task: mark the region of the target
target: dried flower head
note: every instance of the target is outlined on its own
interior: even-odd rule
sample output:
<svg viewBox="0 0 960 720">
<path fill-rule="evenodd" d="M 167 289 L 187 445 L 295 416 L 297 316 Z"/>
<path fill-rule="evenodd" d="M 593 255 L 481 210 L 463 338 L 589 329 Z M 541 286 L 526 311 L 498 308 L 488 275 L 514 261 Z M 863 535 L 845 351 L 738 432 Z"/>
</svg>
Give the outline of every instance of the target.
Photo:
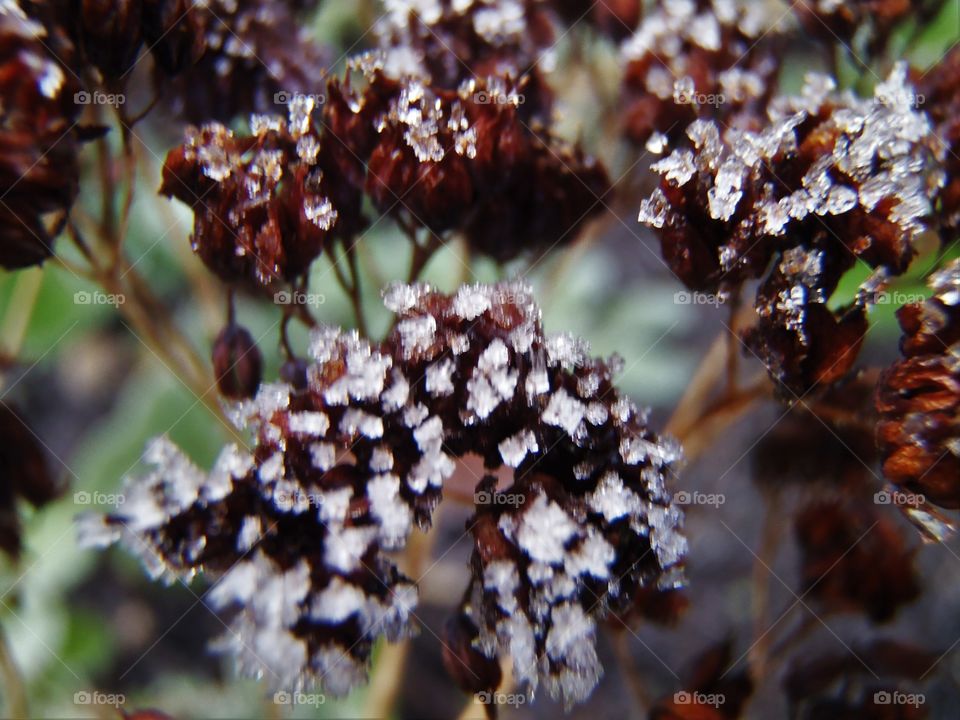
<svg viewBox="0 0 960 720">
<path fill-rule="evenodd" d="M 710 0 L 657 3 L 622 47 L 621 56 L 625 66 L 624 87 L 627 98 L 625 127 L 628 137 L 640 144 L 649 143 L 653 149 L 668 140 L 675 142 L 682 140 L 684 129 L 696 118 L 718 118 L 731 125 L 750 125 L 752 118 L 760 117 L 772 90 L 779 64 L 774 49 L 789 28 L 788 11 L 778 2 Z"/>
<path fill-rule="evenodd" d="M 398 315 L 398 324 L 382 344 L 373 346 L 353 333 L 327 327 L 314 333 L 306 389 L 296 393 L 286 384 L 264 385 L 254 400 L 240 403 L 232 411 L 239 428 L 255 433 L 255 449 L 226 448 L 210 473 L 202 473 L 165 440 L 155 441 L 148 456 L 156 471 L 128 482 L 126 503 L 117 511 L 84 527 L 90 541 L 123 541 L 144 559 L 152 575 L 189 579 L 201 570 L 219 581 L 210 594 L 215 606 L 237 610 L 225 645 L 246 673 L 262 675 L 281 688 L 321 682 L 332 693 L 343 693 L 364 679 L 373 641 L 381 633 L 395 639 L 410 633 L 417 592 L 383 552 L 402 548 L 415 525 L 428 525 L 458 456 L 478 453 L 491 471 L 504 466 L 514 469 L 513 485 L 500 496 L 491 477 L 480 482 L 471 530 L 475 540 L 472 576 L 447 662 L 462 663 L 467 684 L 490 685 L 497 679 L 487 660 L 510 653 L 518 681 L 531 692 L 540 682 L 570 703 L 587 697 L 602 672 L 594 646 L 597 621 L 609 610 L 629 604 L 639 586 L 677 587 L 686 546 L 665 481 L 680 452 L 676 443 L 657 438 L 646 426 L 644 415 L 611 384 L 618 364 L 588 358 L 585 343 L 568 335 L 544 336 L 538 311 L 525 284 L 507 284 L 465 287 L 448 297 L 421 285 L 393 285 L 386 294 L 386 306 Z"/>
<path fill-rule="evenodd" d="M 913 106 L 914 89 L 906 80 L 906 65 L 900 64 L 869 100 L 835 93 L 832 79 L 809 75 L 801 97 L 774 100 L 770 109 L 770 126 L 761 132 L 721 130 L 714 121 L 697 120 L 686 130 L 694 149 L 678 149 L 652 166 L 662 176 L 661 185 L 642 205 L 639 220 L 658 231 L 667 264 L 689 288 L 714 292 L 739 286 L 744 280 L 761 276 L 773 264 L 757 295 L 758 326 L 746 336 L 748 343 L 782 385 L 797 394 L 840 378 L 854 362 L 866 325 L 864 309 L 888 277 L 903 273 L 915 253 L 914 238 L 923 230 L 939 180 L 930 141 L 930 120 Z M 844 272 L 859 261 L 877 270 L 851 305 L 835 312 L 826 307 Z"/>
<path fill-rule="evenodd" d="M 209 268 L 228 281 L 245 281 L 266 286 L 275 281 L 302 277 L 335 232 L 348 236 L 359 222 L 360 193 L 338 178 L 338 168 L 323 148 L 324 139 L 313 121 L 314 98 L 298 95 L 289 102 L 287 119 L 276 115 L 254 115 L 250 124 L 252 135 L 240 136 L 216 122 L 188 130 L 186 143 L 170 152 L 164 166 L 161 193 L 179 199 L 194 210 L 194 228 L 190 244 Z"/>
<path fill-rule="evenodd" d="M 891 702 L 897 692 L 904 700 L 917 698 L 914 688 L 924 681 L 941 654 L 910 643 L 887 639 L 876 639 L 871 641 L 857 642 L 840 653 L 823 653 L 813 656 L 799 654 L 791 660 L 783 682 L 792 717 L 803 720 L 922 720 L 928 716 L 926 702 Z"/>
<path fill-rule="evenodd" d="M 38 264 L 51 255 L 56 226 L 65 216 L 78 190 L 77 141 L 75 135 L 77 109 L 73 95 L 78 89 L 58 57 L 69 59 L 72 48 L 54 27 L 27 13 L 15 0 L 1 0 L 0 5 L 0 228 L 0 265 L 12 269 Z"/>
<path fill-rule="evenodd" d="M 360 93 L 341 83 L 331 83 L 331 98 L 325 117 L 329 130 L 344 148 L 336 152 L 344 176 L 364 179 L 365 187 L 378 210 L 397 216 L 406 227 L 424 227 L 437 234 L 457 229 L 474 248 L 499 260 L 508 260 L 528 251 L 545 250 L 573 239 L 584 222 L 602 208 L 600 201 L 611 185 L 603 166 L 583 153 L 580 147 L 563 142 L 544 127 L 524 118 L 523 85 L 502 77 L 466 81 L 456 90 L 444 90 L 415 77 L 392 78 L 384 72 L 382 58 L 367 56 L 356 61 L 367 75 L 367 85 Z"/>
<path fill-rule="evenodd" d="M 893 617 L 898 608 L 913 601 L 919 596 L 921 587 L 913 562 L 914 551 L 906 546 L 902 532 L 891 516 L 864 505 L 843 504 L 834 500 L 810 503 L 796 518 L 795 528 L 801 555 L 802 591 L 820 603 L 825 612 L 860 612 L 875 622 L 885 622 Z"/>
<path fill-rule="evenodd" d="M 903 333 L 901 344 L 902 357 L 888 369 L 879 383 L 876 402 L 881 419 L 877 429 L 878 442 L 884 458 L 883 473 L 892 482 L 909 492 L 920 494 L 930 503 L 952 509 L 960 508 L 960 259 L 933 275 L 929 281 L 934 295 L 924 302 L 905 306 L 897 313 Z"/>
<path fill-rule="evenodd" d="M 195 3 L 190 12 L 200 12 L 201 42 L 205 50 L 195 63 L 189 64 L 176 61 L 185 54 L 183 47 L 173 47 L 169 53 L 173 61 L 163 63 L 158 56 L 157 68 L 165 75 L 182 64 L 184 71 L 171 81 L 160 76 L 157 84 L 170 83 L 176 113 L 194 124 L 216 120 L 223 121 L 252 112 L 261 113 L 279 113 L 291 98 L 304 94 L 317 100 L 321 98 L 322 81 L 329 63 L 328 53 L 312 39 L 302 20 L 302 13 L 317 4 L 312 0 L 293 2 L 286 0 L 211 0 L 206 3 Z M 171 31 L 162 37 L 172 44 L 176 39 L 176 35 Z M 166 46 L 162 43 L 152 49 L 156 56 Z M 180 29 L 186 17 L 175 16 Z M 186 43 L 190 36 L 184 36 L 180 42 Z"/>
</svg>

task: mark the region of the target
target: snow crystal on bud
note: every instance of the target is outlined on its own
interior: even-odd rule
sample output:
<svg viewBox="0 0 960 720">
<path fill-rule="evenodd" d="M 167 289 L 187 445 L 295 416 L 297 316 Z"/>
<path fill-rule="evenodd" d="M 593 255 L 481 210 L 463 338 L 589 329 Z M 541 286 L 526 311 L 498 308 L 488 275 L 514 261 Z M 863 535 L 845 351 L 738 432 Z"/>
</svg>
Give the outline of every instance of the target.
<svg viewBox="0 0 960 720">
<path fill-rule="evenodd" d="M 340 431 L 346 435 L 353 436 L 359 432 L 362 435 L 374 439 L 382 437 L 384 432 L 384 427 L 382 418 L 376 416 L 361 410 L 354 408 L 348 408 L 344 413 L 340 423 Z"/>
<path fill-rule="evenodd" d="M 383 292 L 383 302 L 386 308 L 392 312 L 399 314 L 405 313 L 414 307 L 424 292 L 423 286 L 399 283 L 391 283 Z"/>
<path fill-rule="evenodd" d="M 402 547 L 412 528 L 412 512 L 410 507 L 400 496 L 400 478 L 392 474 L 376 476 L 367 482 L 367 495 L 370 500 L 372 513 L 380 522 L 380 540 L 386 549 L 398 549 Z"/>
<path fill-rule="evenodd" d="M 479 285 L 463 286 L 455 296 L 453 303 L 453 311 L 459 316 L 466 320 L 470 321 L 475 319 L 491 308 L 491 299 L 488 291 L 484 291 Z"/>
<path fill-rule="evenodd" d="M 509 351 L 504 342 L 497 337 L 481 354 L 474 372 L 467 384 L 468 397 L 467 409 L 481 419 L 487 418 L 500 403 L 511 398 L 514 393 L 518 376 L 518 372 L 508 367 Z"/>
<path fill-rule="evenodd" d="M 452 379 L 452 375 L 455 369 L 454 363 L 449 357 L 443 360 L 432 364 L 428 366 L 425 375 L 425 385 L 428 392 L 435 397 L 440 397 L 447 396 L 453 393 L 454 387 Z"/>
<path fill-rule="evenodd" d="M 542 419 L 547 424 L 562 428 L 570 437 L 574 437 L 587 411 L 587 407 L 583 402 L 568 394 L 562 387 L 552 395 L 547 406 L 543 412 Z"/>
<path fill-rule="evenodd" d="M 732 217 L 742 196 L 742 185 L 746 172 L 746 168 L 738 158 L 731 156 L 724 161 L 717 174 L 714 186 L 708 191 L 708 200 L 711 217 L 726 221 Z"/>
<path fill-rule="evenodd" d="M 308 411 L 308 412 L 291 413 L 289 416 L 289 430 L 294 433 L 303 434 L 316 437 L 323 437 L 329 427 L 329 420 L 325 413 Z"/>
<path fill-rule="evenodd" d="M 577 526 L 566 512 L 556 503 L 548 499 L 546 495 L 541 492 L 524 511 L 516 533 L 516 542 L 532 559 L 547 563 L 562 563 L 566 552 L 565 545 L 577 533 Z"/>
<path fill-rule="evenodd" d="M 537 452 L 539 449 L 535 435 L 530 429 L 525 429 L 501 442 L 498 447 L 503 460 L 508 466 L 517 468 L 524 459 L 528 453 Z"/>
<path fill-rule="evenodd" d="M 397 326 L 397 331 L 400 335 L 405 357 L 411 357 L 418 352 L 428 349 L 434 341 L 437 325 L 434 317 L 427 315 L 403 319 Z"/>
<path fill-rule="evenodd" d="M 684 149 L 675 151 L 652 165 L 650 169 L 664 176 L 666 180 L 673 182 L 679 186 L 686 185 L 696 173 L 696 166 L 694 162 L 694 155 L 692 151 Z"/>
<path fill-rule="evenodd" d="M 325 562 L 334 568 L 346 573 L 351 572 L 359 568 L 361 559 L 377 535 L 377 529 L 373 527 L 346 527 L 329 536 L 325 549 Z"/>
</svg>

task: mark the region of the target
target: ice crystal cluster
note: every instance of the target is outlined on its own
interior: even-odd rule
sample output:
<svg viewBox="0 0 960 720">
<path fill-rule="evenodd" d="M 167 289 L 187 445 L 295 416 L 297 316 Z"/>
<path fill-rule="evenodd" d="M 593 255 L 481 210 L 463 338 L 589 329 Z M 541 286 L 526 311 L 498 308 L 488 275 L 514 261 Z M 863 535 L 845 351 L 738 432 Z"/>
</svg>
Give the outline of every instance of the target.
<svg viewBox="0 0 960 720">
<path fill-rule="evenodd" d="M 915 91 L 907 79 L 906 65 L 899 64 L 868 100 L 837 92 L 830 77 L 809 75 L 801 95 L 771 102 L 768 127 L 760 132 L 726 129 L 709 120 L 697 120 L 686 129 L 692 147 L 679 147 L 652 166 L 661 176 L 660 186 L 642 203 L 639 220 L 659 232 L 665 259 L 680 279 L 691 289 L 717 292 L 768 272 L 757 294 L 758 325 L 747 340 L 781 383 L 799 394 L 818 382 L 828 382 L 848 371 L 866 326 L 865 307 L 889 277 L 903 273 L 915 253 L 914 238 L 922 231 L 942 179 L 931 144 L 931 119 L 914 106 Z M 826 306 L 843 273 L 859 261 L 876 270 L 852 305 L 834 313 Z"/>
<path fill-rule="evenodd" d="M 227 446 L 210 472 L 201 472 L 165 439 L 156 439 L 147 455 L 155 470 L 127 481 L 126 503 L 107 517 L 86 520 L 88 542 L 121 542 L 142 557 L 151 575 L 188 580 L 201 571 L 215 582 L 210 597 L 216 608 L 235 610 L 223 646 L 236 657 L 241 669 L 285 688 L 315 683 L 341 694 L 364 679 L 373 641 L 382 634 L 394 640 L 414 630 L 415 584 L 399 572 L 386 553 L 403 548 L 414 527 L 428 525 L 461 456 L 479 454 L 490 474 L 477 485 L 475 516 L 467 523 L 475 542 L 470 584 L 459 612 L 474 630 L 470 651 L 487 659 L 510 654 L 520 686 L 531 693 L 540 685 L 569 704 L 586 698 L 602 674 L 594 643 L 598 620 L 608 612 L 626 610 L 639 591 L 679 587 L 686 546 L 681 515 L 665 487 L 681 449 L 646 428 L 646 415 L 612 385 L 620 363 L 590 358 L 585 342 L 568 335 L 543 335 L 539 310 L 524 283 L 465 286 L 450 297 L 423 285 L 392 285 L 385 293 L 385 304 L 398 318 L 385 342 L 373 344 L 353 332 L 327 327 L 314 332 L 305 389 L 267 383 L 254 398 L 231 407 L 237 426 L 254 437 L 253 449 Z M 493 472 L 512 474 L 509 486 L 499 491 Z"/>
<path fill-rule="evenodd" d="M 625 123 L 628 135 L 638 143 L 650 143 L 653 149 L 668 138 L 674 141 L 682 136 L 684 128 L 696 117 L 722 117 L 730 123 L 735 115 L 756 113 L 756 106 L 769 96 L 770 82 L 778 67 L 773 50 L 775 44 L 791 26 L 789 9 L 781 2 L 758 2 L 751 0 L 681 0 L 676 2 L 656 3 L 633 34 L 621 46 L 621 60 L 625 67 L 625 89 L 628 100 Z"/>
</svg>

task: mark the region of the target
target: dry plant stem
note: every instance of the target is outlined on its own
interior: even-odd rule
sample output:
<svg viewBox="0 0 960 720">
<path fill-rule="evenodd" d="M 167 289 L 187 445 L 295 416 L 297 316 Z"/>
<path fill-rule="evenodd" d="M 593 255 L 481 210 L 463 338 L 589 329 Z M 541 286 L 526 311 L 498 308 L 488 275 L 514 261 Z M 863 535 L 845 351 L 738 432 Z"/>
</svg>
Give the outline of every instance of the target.
<svg viewBox="0 0 960 720">
<path fill-rule="evenodd" d="M 2 677 L 7 717 L 19 719 L 30 717 L 24 680 L 10 650 L 6 635 L 0 626 L 0 673 Z"/>
<path fill-rule="evenodd" d="M 725 367 L 727 340 L 728 331 L 724 330 L 714 340 L 694 374 L 684 394 L 676 406 L 672 415 L 664 429 L 665 433 L 679 437 L 685 433 L 702 415 L 710 394 L 723 374 Z"/>
<path fill-rule="evenodd" d="M 758 401 L 770 396 L 772 388 L 766 374 L 764 374 L 755 381 L 739 390 L 735 394 L 723 396 L 718 402 L 708 408 L 688 427 L 674 436 L 682 443 L 684 450 L 684 457 L 687 462 L 693 462 L 704 452 L 710 448 L 738 420 L 753 409 Z"/>
<path fill-rule="evenodd" d="M 751 582 L 752 586 L 753 635 L 756 639 L 747 657 L 750 678 L 759 686 L 767 669 L 767 665 L 773 634 L 770 629 L 770 604 L 771 568 L 775 560 L 784 525 L 779 510 L 779 498 L 774 490 L 766 490 L 763 494 L 763 523 L 758 553 L 753 565 Z"/>
<path fill-rule="evenodd" d="M 368 328 L 362 301 L 362 292 L 360 274 L 355 249 L 355 244 L 347 247 L 346 251 L 351 281 L 350 285 L 351 289 L 350 295 L 355 315 L 358 330 L 363 337 L 369 337 Z"/>
<path fill-rule="evenodd" d="M 422 245 L 416 241 L 416 237 L 413 233 L 410 240 L 413 244 L 413 252 L 407 282 L 412 283 L 417 281 L 428 263 L 440 246 L 441 242 L 435 235 L 431 234 L 426 241 Z"/>
<path fill-rule="evenodd" d="M 629 634 L 625 629 L 619 629 L 613 633 L 613 645 L 618 664 L 618 668 L 626 680 L 634 700 L 629 717 L 633 720 L 639 720 L 645 716 L 648 709 L 652 707 L 653 699 L 647 689 L 633 655 L 630 651 Z"/>
<path fill-rule="evenodd" d="M 0 352 L 11 357 L 16 357 L 22 345 L 42 283 L 44 274 L 42 268 L 31 268 L 20 272 L 15 283 L 8 308 L 0 328 Z"/>
<path fill-rule="evenodd" d="M 371 676 L 363 717 L 384 718 L 392 716 L 395 712 L 396 700 L 399 694 L 404 673 L 405 664 L 410 652 L 410 640 L 406 639 L 398 643 L 384 643 Z M 437 535 L 440 515 L 434 518 L 434 524 L 430 531 L 425 533 L 415 532 L 411 535 L 404 553 L 401 569 L 410 577 L 418 581 L 422 578 Z"/>
</svg>

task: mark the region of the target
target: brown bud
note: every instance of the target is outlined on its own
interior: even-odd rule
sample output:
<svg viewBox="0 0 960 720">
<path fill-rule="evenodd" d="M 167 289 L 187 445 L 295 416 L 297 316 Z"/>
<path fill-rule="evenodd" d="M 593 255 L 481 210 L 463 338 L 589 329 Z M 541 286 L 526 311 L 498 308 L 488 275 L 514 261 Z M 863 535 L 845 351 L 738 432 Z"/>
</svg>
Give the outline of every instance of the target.
<svg viewBox="0 0 960 720">
<path fill-rule="evenodd" d="M 501 670 L 496 658 L 489 658 L 480 653 L 473 644 L 479 633 L 478 629 L 465 614 L 461 613 L 448 621 L 444 632 L 443 653 L 443 661 L 446 671 L 461 689 L 469 693 L 491 692 L 500 686 L 502 678 Z"/>
<path fill-rule="evenodd" d="M 218 336 L 213 347 L 212 360 L 219 390 L 224 396 L 237 399 L 250 397 L 254 395 L 261 381 L 262 373 L 262 356 L 249 332 L 243 327 L 232 324 L 224 328 Z"/>
</svg>

